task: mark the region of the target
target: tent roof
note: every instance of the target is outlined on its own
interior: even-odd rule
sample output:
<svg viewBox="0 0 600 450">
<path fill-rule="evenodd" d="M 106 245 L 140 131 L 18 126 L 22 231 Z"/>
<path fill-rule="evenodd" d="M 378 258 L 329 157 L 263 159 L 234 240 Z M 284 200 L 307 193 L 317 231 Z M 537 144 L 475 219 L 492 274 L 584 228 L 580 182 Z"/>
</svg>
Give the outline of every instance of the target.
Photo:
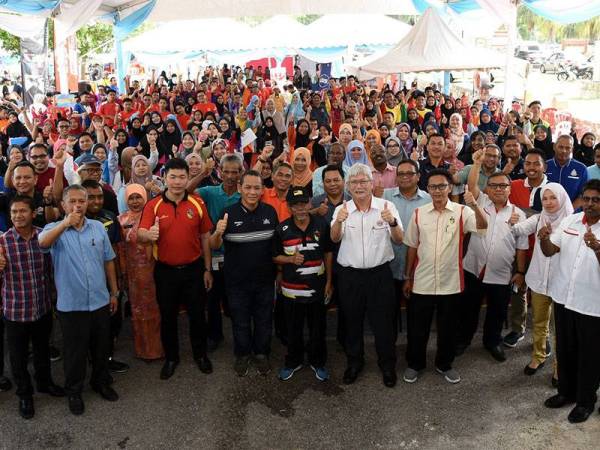
<svg viewBox="0 0 600 450">
<path fill-rule="evenodd" d="M 328 14 L 319 18 L 307 26 L 306 33 L 302 40 L 306 43 L 301 46 L 307 48 L 345 46 L 349 44 L 380 45 L 392 45 L 404 37 L 411 29 L 410 25 L 382 14 Z"/>
<path fill-rule="evenodd" d="M 298 47 L 306 35 L 307 27 L 290 16 L 280 15 L 276 15 L 264 21 L 252 29 L 252 39 L 255 43 L 254 48 L 260 48 L 283 47 Z"/>
<path fill-rule="evenodd" d="M 394 73 L 454 70 L 463 70 L 483 68 L 500 67 L 504 65 L 504 56 L 494 51 L 478 47 L 468 44 L 458 37 L 454 33 L 433 8 L 429 8 L 421 17 L 412 29 L 397 45 L 384 55 L 353 64 L 347 69 L 362 79 Z"/>
</svg>

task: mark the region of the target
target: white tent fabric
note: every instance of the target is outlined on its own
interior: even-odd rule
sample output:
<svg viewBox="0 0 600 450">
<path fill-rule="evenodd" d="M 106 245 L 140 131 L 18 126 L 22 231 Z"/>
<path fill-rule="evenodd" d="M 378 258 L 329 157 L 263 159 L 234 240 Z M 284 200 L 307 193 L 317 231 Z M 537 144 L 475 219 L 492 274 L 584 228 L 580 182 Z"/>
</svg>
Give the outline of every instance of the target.
<svg viewBox="0 0 600 450">
<path fill-rule="evenodd" d="M 307 32 L 307 27 L 291 17 L 282 15 L 276 15 L 266 20 L 257 26 L 253 28 L 252 38 L 256 44 L 256 48 L 289 47 L 297 47 L 305 39 Z"/>
<path fill-rule="evenodd" d="M 57 38 L 57 45 L 62 42 L 84 25 L 95 15 L 102 3 L 102 0 L 81 0 L 74 5 L 62 4 L 60 6 L 60 14 L 57 14 L 54 21 L 55 29 L 55 34 Z"/>
<path fill-rule="evenodd" d="M 299 15 L 308 14 L 326 14 L 339 13 L 341 9 L 354 12 L 358 14 L 363 13 L 384 12 L 388 14 L 395 14 L 414 15 L 418 14 L 412 0 L 346 0 L 342 3 L 338 0 L 201 0 L 178 0 L 176 8 L 173 0 L 158 0 L 156 5 L 148 19 L 152 21 L 165 21 L 181 19 L 183 13 L 188 19 L 217 17 L 270 16 L 277 14 Z"/>
<path fill-rule="evenodd" d="M 38 36 L 46 23 L 46 17 L 42 16 L 34 16 L 30 17 L 26 20 L 23 20 L 23 17 L 19 15 L 0 13 L 0 29 L 4 30 L 20 38 L 28 38 L 32 39 Z"/>
<path fill-rule="evenodd" d="M 372 58 L 347 66 L 347 70 L 361 79 L 371 78 L 387 74 L 413 72 L 463 70 L 500 67 L 504 65 L 504 56 L 494 51 L 469 45 L 457 36 L 453 32 L 433 8 L 429 8 L 406 36 L 392 49 L 382 57 Z"/>
<path fill-rule="evenodd" d="M 319 18 L 307 26 L 305 34 L 302 38 L 303 48 L 332 47 L 345 46 L 351 43 L 359 45 L 391 45 L 396 43 L 410 31 L 411 26 L 405 23 L 382 14 L 328 14 Z"/>
</svg>

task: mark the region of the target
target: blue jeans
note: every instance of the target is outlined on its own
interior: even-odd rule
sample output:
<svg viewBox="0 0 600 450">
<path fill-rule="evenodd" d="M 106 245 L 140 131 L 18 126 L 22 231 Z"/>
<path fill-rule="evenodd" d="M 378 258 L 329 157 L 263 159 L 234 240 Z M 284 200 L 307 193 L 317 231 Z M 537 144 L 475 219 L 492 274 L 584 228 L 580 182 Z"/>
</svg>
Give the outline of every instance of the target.
<svg viewBox="0 0 600 450">
<path fill-rule="evenodd" d="M 270 354 L 270 342 L 271 338 L 274 296 L 274 282 L 259 283 L 248 279 L 247 284 L 241 285 L 226 286 L 226 291 L 231 317 L 234 342 L 234 352 L 237 357 L 247 356 L 252 353 L 266 355 Z"/>
</svg>

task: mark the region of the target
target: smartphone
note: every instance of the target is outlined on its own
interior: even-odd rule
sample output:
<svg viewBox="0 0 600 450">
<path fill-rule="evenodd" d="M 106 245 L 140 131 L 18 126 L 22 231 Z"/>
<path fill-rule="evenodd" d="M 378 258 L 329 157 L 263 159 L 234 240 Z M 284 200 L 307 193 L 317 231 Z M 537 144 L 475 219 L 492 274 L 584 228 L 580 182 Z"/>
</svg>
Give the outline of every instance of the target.
<svg viewBox="0 0 600 450">
<path fill-rule="evenodd" d="M 267 140 L 269 141 L 265 141 L 265 146 L 271 146 L 273 145 L 271 140 Z"/>
</svg>

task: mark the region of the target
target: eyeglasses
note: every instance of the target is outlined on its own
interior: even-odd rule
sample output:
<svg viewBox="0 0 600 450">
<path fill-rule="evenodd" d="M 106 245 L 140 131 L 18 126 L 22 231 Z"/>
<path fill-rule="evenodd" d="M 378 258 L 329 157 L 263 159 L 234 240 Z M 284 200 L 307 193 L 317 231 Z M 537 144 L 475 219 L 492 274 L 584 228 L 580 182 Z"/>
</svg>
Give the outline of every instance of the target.
<svg viewBox="0 0 600 450">
<path fill-rule="evenodd" d="M 350 180 L 350 185 L 355 186 L 366 186 L 372 181 L 370 180 L 352 180 L 351 182 Z"/>
<path fill-rule="evenodd" d="M 40 155 L 30 155 L 30 159 L 33 160 L 44 159 L 48 157 L 48 155 L 47 154 L 44 154 Z"/>
<path fill-rule="evenodd" d="M 410 172 L 397 172 L 397 176 L 400 177 L 410 177 L 416 175 L 416 172 L 408 171 Z"/>
<path fill-rule="evenodd" d="M 582 196 L 581 198 L 584 203 L 588 203 L 590 202 L 594 204 L 599 204 L 600 202 L 600 197 L 596 196 L 592 197 L 586 196 Z"/>
<path fill-rule="evenodd" d="M 86 172 L 91 174 L 92 173 L 101 173 L 102 171 L 102 169 L 100 168 L 84 168 L 80 170 L 82 171 L 86 171 Z"/>
<path fill-rule="evenodd" d="M 426 186 L 429 191 L 442 191 L 448 188 L 449 184 L 443 184 L 431 185 L 431 184 Z"/>
<path fill-rule="evenodd" d="M 387 145 L 387 148 L 395 147 L 399 147 L 399 145 L 395 143 L 393 144 L 391 144 Z"/>
<path fill-rule="evenodd" d="M 494 183 L 490 183 L 487 185 L 490 189 L 495 190 L 504 190 L 511 186 L 510 185 L 501 183 L 499 184 Z"/>
</svg>

